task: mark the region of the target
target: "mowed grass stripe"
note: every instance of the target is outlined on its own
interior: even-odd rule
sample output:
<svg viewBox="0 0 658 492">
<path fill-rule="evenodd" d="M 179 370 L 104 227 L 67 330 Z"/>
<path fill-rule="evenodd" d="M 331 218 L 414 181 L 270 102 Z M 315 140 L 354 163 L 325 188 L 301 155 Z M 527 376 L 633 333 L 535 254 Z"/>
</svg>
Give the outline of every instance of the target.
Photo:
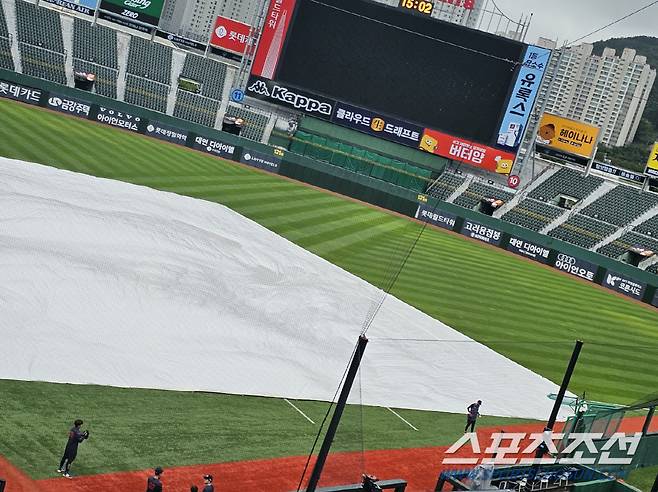
<svg viewBox="0 0 658 492">
<path fill-rule="evenodd" d="M 476 339 L 485 340 L 494 349 L 554 381 L 560 381 L 574 338 L 579 337 L 586 341 L 581 361 L 583 377 L 575 375 L 572 390 L 586 390 L 591 398 L 630 402 L 651 391 L 640 391 L 645 382 L 658 379 L 658 370 L 652 350 L 639 351 L 629 347 L 612 348 L 613 344 L 633 342 L 658 345 L 658 313 L 557 272 L 452 234 L 427 228 L 391 292 L 398 297 Z M 118 177 L 164 188 L 189 187 L 185 194 L 223 203 L 379 287 L 386 286 L 391 278 L 390 266 L 401 265 L 403 254 L 415 238 L 421 225 L 362 206 L 358 213 L 353 202 L 195 152 L 151 141 L 117 130 L 90 125 L 86 158 L 103 176 Z M 12 120 L 17 112 L 23 116 L 22 122 L 14 122 L 11 142 L 0 141 L 0 153 L 18 158 L 36 154 L 56 167 L 71 168 L 71 153 L 67 150 L 53 152 L 39 137 L 49 131 L 57 141 L 66 143 L 70 124 L 85 126 L 85 122 L 66 119 L 60 115 L 46 114 L 47 126 L 40 110 L 0 101 L 0 124 Z M 97 132 L 105 136 L 101 144 L 93 145 Z M 512 343 L 520 339 L 535 341 L 533 345 Z M 624 365 L 629 385 L 622 384 Z M 158 158 L 167 161 L 165 166 L 157 165 Z M 494 343 L 502 338 L 509 340 L 508 344 Z M 588 345 L 589 341 L 608 345 Z M 558 341 L 557 345 L 541 341 Z"/>
</svg>

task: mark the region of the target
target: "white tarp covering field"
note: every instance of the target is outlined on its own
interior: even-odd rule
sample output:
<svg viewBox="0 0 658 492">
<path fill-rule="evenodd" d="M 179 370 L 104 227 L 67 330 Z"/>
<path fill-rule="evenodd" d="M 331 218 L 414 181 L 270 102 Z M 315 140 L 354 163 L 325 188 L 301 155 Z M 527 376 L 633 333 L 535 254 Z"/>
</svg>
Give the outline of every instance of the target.
<svg viewBox="0 0 658 492">
<path fill-rule="evenodd" d="M 383 293 L 368 283 L 310 253 L 224 206 L 123 183 L 0 158 L 0 378 L 182 390 L 196 390 L 330 401 L 344 371 L 368 311 Z M 365 404 L 463 413 L 470 402 L 482 398 L 484 414 L 544 419 L 553 405 L 546 395 L 557 390 L 556 385 L 395 298 L 388 297 L 371 327 L 363 364 L 361 395 Z M 380 338 L 442 339 L 437 342 L 390 342 Z"/>
</svg>

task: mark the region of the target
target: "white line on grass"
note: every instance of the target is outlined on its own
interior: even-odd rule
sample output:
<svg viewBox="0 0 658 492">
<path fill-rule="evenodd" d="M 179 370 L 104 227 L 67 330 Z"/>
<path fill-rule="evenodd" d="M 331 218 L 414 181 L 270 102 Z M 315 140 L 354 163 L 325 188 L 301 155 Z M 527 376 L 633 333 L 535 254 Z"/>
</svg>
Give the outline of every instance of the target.
<svg viewBox="0 0 658 492">
<path fill-rule="evenodd" d="M 399 418 L 405 423 L 413 429 L 413 430 L 418 431 L 418 429 L 396 412 L 392 409 L 390 407 L 386 407 L 387 409 Z"/>
<path fill-rule="evenodd" d="M 312 420 L 303 412 L 296 406 L 291 402 L 288 399 L 284 398 L 284 402 L 285 401 L 290 405 L 298 412 L 307 420 L 312 424 L 315 425 L 315 422 Z"/>
</svg>

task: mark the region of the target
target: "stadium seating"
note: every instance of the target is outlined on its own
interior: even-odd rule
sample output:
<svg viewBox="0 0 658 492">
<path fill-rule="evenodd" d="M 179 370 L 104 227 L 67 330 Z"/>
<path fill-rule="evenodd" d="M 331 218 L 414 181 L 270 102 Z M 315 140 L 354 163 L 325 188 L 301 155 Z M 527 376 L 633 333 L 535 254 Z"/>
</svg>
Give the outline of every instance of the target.
<svg viewBox="0 0 658 492">
<path fill-rule="evenodd" d="M 128 73 L 126 80 L 125 102 L 157 111 L 162 113 L 166 112 L 167 104 L 167 98 L 170 86 L 129 74 Z"/>
<path fill-rule="evenodd" d="M 214 60 L 188 53 L 180 76 L 189 79 L 193 80 L 201 84 L 201 90 L 200 94 L 209 98 L 221 100 L 227 71 L 225 65 Z"/>
<path fill-rule="evenodd" d="M 658 196 L 647 193 L 639 193 L 637 189 L 621 185 L 616 187 L 596 200 L 581 211 L 583 215 L 594 217 L 619 226 L 623 226 L 631 222 L 636 218 L 658 204 Z"/>
<path fill-rule="evenodd" d="M 61 24 L 59 14 L 52 10 L 38 7 L 34 4 L 21 0 L 16 0 L 17 12 L 18 41 L 50 50 L 58 54 L 64 54 L 64 49 Z"/>
<path fill-rule="evenodd" d="M 65 71 L 64 58 L 64 54 L 58 53 L 29 44 L 20 42 L 19 45 L 23 69 L 23 73 L 31 76 L 52 81 L 64 85 L 67 83 Z"/>
<path fill-rule="evenodd" d="M 11 53 L 11 47 L 9 39 L 7 38 L 0 37 L 0 68 L 14 71 L 14 65 Z"/>
<path fill-rule="evenodd" d="M 243 127 L 241 131 L 240 136 L 256 141 L 261 141 L 265 128 L 269 119 L 268 115 L 248 110 L 242 107 L 228 106 L 226 114 L 228 115 L 242 118 L 244 121 Z"/>
<path fill-rule="evenodd" d="M 454 204 L 465 208 L 472 209 L 479 206 L 481 199 L 489 197 L 500 199 L 506 202 L 512 199 L 514 195 L 511 193 L 480 182 L 473 181 L 463 193 L 454 200 Z"/>
<path fill-rule="evenodd" d="M 634 231 L 638 232 L 642 234 L 656 238 L 658 238 L 658 215 L 654 215 L 653 217 L 640 224 L 634 228 Z"/>
<path fill-rule="evenodd" d="M 526 228 L 537 231 L 541 230 L 565 212 L 565 210 L 556 206 L 547 203 L 541 202 L 531 198 L 527 198 L 518 204 L 502 216 L 502 220 L 519 225 Z"/>
<path fill-rule="evenodd" d="M 117 98 L 117 84 L 118 70 L 113 68 L 104 67 L 82 59 L 74 58 L 73 61 L 74 70 L 79 71 L 93 73 L 96 75 L 95 89 L 98 94 L 115 99 Z"/>
<path fill-rule="evenodd" d="M 76 17 L 74 20 L 73 43 L 73 57 L 99 65 L 111 68 L 118 69 L 117 42 L 117 38 L 116 31 L 101 25 L 97 25 L 93 26 L 90 22 Z"/>
<path fill-rule="evenodd" d="M 551 202 L 561 194 L 569 195 L 580 200 L 591 194 L 597 188 L 602 184 L 603 179 L 598 177 L 592 176 L 584 177 L 581 172 L 566 167 L 561 169 L 542 183 L 529 194 L 529 197 L 546 202 Z"/>
<path fill-rule="evenodd" d="M 220 105 L 220 101 L 211 99 L 182 90 L 178 90 L 176 102 L 174 110 L 174 116 L 186 120 L 210 127 L 214 126 Z"/>
<path fill-rule="evenodd" d="M 612 258 L 617 258 L 627 252 L 630 247 L 638 245 L 658 253 L 658 240 L 649 238 L 636 232 L 631 231 L 625 234 L 621 237 L 604 246 L 599 248 L 598 252 Z"/>
<path fill-rule="evenodd" d="M 460 175 L 449 172 L 444 172 L 435 182 L 430 185 L 432 189 L 426 190 L 429 195 L 442 200 L 446 200 L 460 186 L 464 183 L 465 179 L 464 175 Z"/>
<path fill-rule="evenodd" d="M 590 217 L 578 214 L 574 214 L 567 221 L 549 232 L 549 236 L 589 249 L 613 233 L 617 228 L 612 225 Z"/>
<path fill-rule="evenodd" d="M 135 75 L 144 79 L 148 79 L 168 85 L 171 81 L 171 66 L 172 52 L 170 48 L 161 44 L 151 42 L 136 36 L 132 36 L 130 46 L 127 67 L 127 73 Z"/>
<path fill-rule="evenodd" d="M 2 3 L 0 0 L 0 38 L 9 38 L 9 33 Z"/>
<path fill-rule="evenodd" d="M 658 275 L 658 263 L 655 263 L 646 268 L 646 271 Z"/>
</svg>

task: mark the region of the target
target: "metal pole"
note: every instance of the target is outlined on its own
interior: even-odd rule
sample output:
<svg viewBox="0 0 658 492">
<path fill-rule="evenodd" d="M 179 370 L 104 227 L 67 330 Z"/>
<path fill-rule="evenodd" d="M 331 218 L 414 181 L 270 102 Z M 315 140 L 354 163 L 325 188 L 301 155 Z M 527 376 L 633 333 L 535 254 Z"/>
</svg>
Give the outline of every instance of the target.
<svg viewBox="0 0 658 492">
<path fill-rule="evenodd" d="M 338 402 L 325 436 L 307 487 L 306 492 L 315 492 L 327 457 L 337 429 L 356 375 L 368 340 L 364 335 L 361 335 L 358 340 L 357 346 L 348 371 L 346 377 Z"/>
<path fill-rule="evenodd" d="M 543 432 L 551 432 L 554 426 L 561 406 L 568 387 L 580 353 L 582 348 L 583 343 L 581 340 L 577 340 L 566 370 L 551 413 L 545 428 Z M 543 457 L 546 451 L 546 447 L 543 443 L 536 449 L 535 461 L 529 474 L 526 490 L 530 489 L 532 481 L 533 481 L 540 469 L 540 464 L 539 460 Z"/>
<path fill-rule="evenodd" d="M 644 436 L 648 433 L 650 425 L 651 422 L 655 412 L 655 406 L 650 408 L 645 420 L 642 431 L 642 435 Z"/>
<path fill-rule="evenodd" d="M 530 25 L 533 17 L 533 13 L 532 11 L 528 20 L 527 21 L 527 25 L 526 23 L 525 28 L 522 39 L 520 40 L 523 42 L 525 42 L 526 36 L 529 30 Z"/>
</svg>

